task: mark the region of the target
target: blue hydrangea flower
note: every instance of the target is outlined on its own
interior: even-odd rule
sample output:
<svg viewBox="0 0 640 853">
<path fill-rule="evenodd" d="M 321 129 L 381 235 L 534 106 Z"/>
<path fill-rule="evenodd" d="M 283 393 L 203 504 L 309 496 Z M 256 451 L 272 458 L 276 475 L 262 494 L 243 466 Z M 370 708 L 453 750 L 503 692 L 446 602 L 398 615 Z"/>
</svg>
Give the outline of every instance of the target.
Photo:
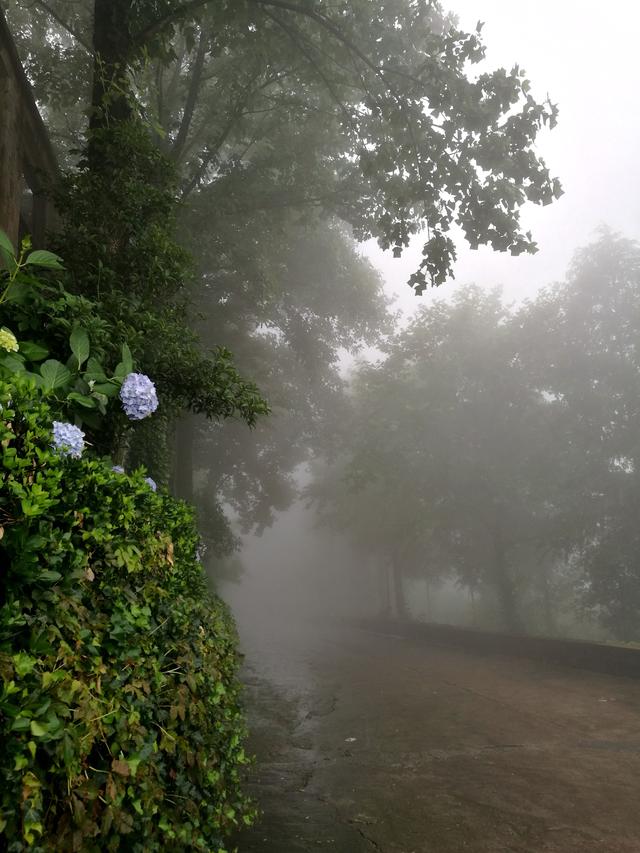
<svg viewBox="0 0 640 853">
<path fill-rule="evenodd" d="M 145 374 L 131 373 L 125 377 L 120 390 L 120 397 L 125 413 L 130 420 L 140 420 L 153 413 L 158 408 L 158 399 L 154 384 Z"/>
<path fill-rule="evenodd" d="M 67 456 L 74 458 L 80 458 L 84 449 L 85 444 L 84 439 L 84 432 L 76 426 L 69 423 L 53 421 L 53 436 L 52 447 L 59 452 L 60 455 Z"/>
<path fill-rule="evenodd" d="M 158 491 L 157 490 L 157 485 L 156 483 L 151 477 L 147 476 L 146 478 L 145 476 L 145 481 L 154 492 Z"/>
<path fill-rule="evenodd" d="M 114 473 L 123 474 L 125 473 L 124 467 L 120 465 L 114 465 L 113 467 L 112 465 L 112 470 Z"/>
</svg>

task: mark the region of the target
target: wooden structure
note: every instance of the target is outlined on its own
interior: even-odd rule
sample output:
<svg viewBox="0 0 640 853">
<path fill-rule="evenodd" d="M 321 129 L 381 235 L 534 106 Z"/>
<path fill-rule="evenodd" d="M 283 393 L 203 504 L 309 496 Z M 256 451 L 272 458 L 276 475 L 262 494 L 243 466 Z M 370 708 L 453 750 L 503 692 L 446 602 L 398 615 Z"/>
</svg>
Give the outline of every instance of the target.
<svg viewBox="0 0 640 853">
<path fill-rule="evenodd" d="M 27 233 L 31 235 L 35 246 L 42 246 L 46 229 L 52 225 L 53 209 L 46 193 L 57 173 L 56 159 L 46 129 L 36 105 L 31 87 L 25 73 L 4 15 L 0 8 L 0 226 L 15 244 Z"/>
</svg>

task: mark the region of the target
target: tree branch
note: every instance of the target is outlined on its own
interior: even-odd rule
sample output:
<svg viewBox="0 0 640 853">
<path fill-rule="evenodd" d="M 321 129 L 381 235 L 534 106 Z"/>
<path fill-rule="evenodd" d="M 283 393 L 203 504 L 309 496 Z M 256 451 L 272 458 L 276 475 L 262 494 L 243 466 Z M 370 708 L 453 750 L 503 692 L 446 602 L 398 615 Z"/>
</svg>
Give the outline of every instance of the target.
<svg viewBox="0 0 640 853">
<path fill-rule="evenodd" d="M 334 101 L 340 109 L 345 117 L 346 121 L 353 127 L 353 119 L 346 107 L 335 91 L 332 83 L 324 73 L 310 52 L 299 40 L 295 31 L 275 15 L 265 10 L 266 15 L 277 24 L 287 35 L 298 50 L 304 55 L 311 66 L 320 78 L 326 87 Z"/>
<path fill-rule="evenodd" d="M 208 167 L 215 158 L 236 123 L 241 117 L 247 102 L 249 98 L 252 86 L 257 78 L 258 74 L 254 75 L 244 89 L 241 97 L 231 114 L 224 128 L 218 137 L 213 147 L 204 157 L 202 162 L 192 177 L 185 186 L 181 195 L 182 201 L 194 190 L 205 173 Z"/>
<path fill-rule="evenodd" d="M 324 29 L 329 32 L 355 56 L 382 82 L 384 87 L 391 95 L 401 110 L 402 101 L 392 84 L 387 81 L 384 69 L 378 66 L 335 24 L 325 15 L 291 0 L 248 0 L 257 6 L 282 9 L 307 18 L 316 22 Z M 191 0 L 163 16 L 136 36 L 133 40 L 140 46 L 169 24 L 206 6 L 212 0 Z M 423 181 L 422 168 L 418 152 L 418 148 L 410 118 L 407 115 L 407 127 L 416 158 L 417 172 Z"/>
<path fill-rule="evenodd" d="M 93 49 L 90 43 L 88 42 L 63 19 L 50 7 L 46 0 L 34 0 L 33 5 L 39 6 L 42 9 L 52 18 L 70 35 L 77 41 L 79 45 L 85 49 L 90 55 L 93 55 Z"/>
<path fill-rule="evenodd" d="M 185 146 L 192 120 L 202 79 L 207 43 L 207 39 L 203 30 L 201 30 L 197 53 L 193 64 L 190 70 L 191 78 L 182 118 L 177 135 L 171 150 L 171 155 L 174 160 L 178 160 Z"/>
<path fill-rule="evenodd" d="M 384 80 L 383 72 L 349 39 L 343 33 L 340 28 L 324 15 L 311 9 L 288 0 L 248 0 L 258 6 L 280 8 L 301 15 L 317 22 L 354 53 L 379 77 Z M 149 26 L 136 35 L 133 40 L 138 46 L 142 46 L 166 26 L 191 13 L 195 12 L 209 4 L 213 0 L 190 0 L 190 1 L 162 16 Z"/>
</svg>

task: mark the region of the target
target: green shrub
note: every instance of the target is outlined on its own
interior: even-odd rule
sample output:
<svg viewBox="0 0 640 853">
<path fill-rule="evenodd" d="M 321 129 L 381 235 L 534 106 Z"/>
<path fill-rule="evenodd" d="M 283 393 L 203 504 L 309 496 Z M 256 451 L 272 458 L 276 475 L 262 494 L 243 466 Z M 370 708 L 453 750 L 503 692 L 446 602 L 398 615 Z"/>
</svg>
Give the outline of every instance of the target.
<svg viewBox="0 0 640 853">
<path fill-rule="evenodd" d="M 239 776 L 246 761 L 243 750 L 244 724 L 238 702 L 236 635 L 225 606 L 208 592 L 196 553 L 198 537 L 190 507 L 164 493 L 152 491 L 141 470 L 130 476 L 115 473 L 106 460 L 64 457 L 51 448 L 51 412 L 34 382 L 19 377 L 0 384 L 0 443 L 2 450 L 0 481 L 0 846 L 9 851 L 94 851 L 225 850 L 225 839 L 241 822 L 252 822 L 253 810 L 241 793 Z"/>
</svg>

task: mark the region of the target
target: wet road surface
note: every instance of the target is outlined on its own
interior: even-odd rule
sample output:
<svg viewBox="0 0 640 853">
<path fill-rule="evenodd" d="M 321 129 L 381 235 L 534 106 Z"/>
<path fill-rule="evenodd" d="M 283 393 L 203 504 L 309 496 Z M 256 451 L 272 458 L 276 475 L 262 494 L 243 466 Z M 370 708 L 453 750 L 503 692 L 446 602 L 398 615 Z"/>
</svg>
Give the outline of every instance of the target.
<svg viewBox="0 0 640 853">
<path fill-rule="evenodd" d="M 533 853 L 640 853 L 640 682 L 504 656 L 489 656 L 433 647 L 418 641 L 363 630 L 333 627 L 321 633 L 307 625 L 281 624 L 262 633 L 240 614 L 240 627 L 247 658 L 245 671 L 246 695 L 256 761 L 250 787 L 264 814 L 260 823 L 237 840 L 240 853 L 293 853 L 325 850 L 340 853 L 446 853 L 515 851 Z"/>
</svg>

